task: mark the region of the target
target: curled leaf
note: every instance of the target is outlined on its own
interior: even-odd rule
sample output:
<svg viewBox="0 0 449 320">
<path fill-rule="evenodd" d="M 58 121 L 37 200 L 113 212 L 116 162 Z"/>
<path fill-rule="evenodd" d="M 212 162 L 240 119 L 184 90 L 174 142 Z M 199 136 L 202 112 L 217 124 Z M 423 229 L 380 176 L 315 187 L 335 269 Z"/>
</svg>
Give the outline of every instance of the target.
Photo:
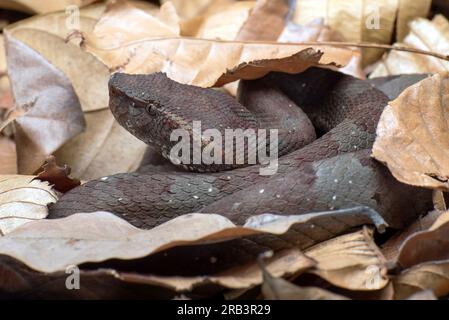
<svg viewBox="0 0 449 320">
<path fill-rule="evenodd" d="M 35 176 L 7 175 L 2 175 L 0 178 L 0 236 L 11 232 L 18 227 L 33 220 L 44 219 L 48 213 L 47 204 L 57 201 L 57 196 L 47 182 L 34 180 Z"/>
<path fill-rule="evenodd" d="M 310 224 L 324 218 L 330 218 L 333 212 L 317 213 L 285 217 L 279 216 L 256 216 L 243 227 L 237 226 L 228 219 L 222 216 L 213 214 L 189 214 L 178 217 L 150 230 L 141 230 L 112 214 L 105 212 L 96 213 L 76 214 L 62 219 L 37 221 L 20 228 L 0 239 L 0 254 L 8 255 L 21 261 L 36 270 L 44 272 L 52 272 L 64 270 L 68 265 L 77 265 L 88 262 L 99 262 L 111 259 L 135 259 L 145 257 L 160 251 L 182 245 L 207 243 L 260 235 L 259 239 L 252 239 L 264 248 L 277 248 L 281 249 L 297 243 L 305 236 L 297 231 L 310 230 Z M 282 238 L 285 233 L 285 240 L 275 241 L 277 236 Z M 286 232 L 291 229 L 295 229 L 292 235 Z M 365 221 L 369 221 L 369 217 L 365 217 Z M 360 215 L 359 222 L 363 220 Z"/>
<path fill-rule="evenodd" d="M 449 139 L 449 131 L 447 125 L 449 118 L 449 73 L 440 73 L 426 79 L 408 88 L 395 100 L 389 103 L 382 113 L 377 129 L 377 136 L 373 148 L 373 156 L 378 160 L 386 164 L 397 180 L 411 185 L 449 190 L 449 166 L 448 158 L 449 150 L 447 143 Z"/>
<path fill-rule="evenodd" d="M 50 183 L 57 190 L 63 193 L 68 191 L 80 185 L 80 181 L 69 177 L 71 170 L 66 164 L 64 167 L 57 166 L 56 159 L 53 155 L 46 158 L 46 162 L 43 166 L 43 171 L 38 174 L 37 178 L 42 181 L 46 181 Z"/>
<path fill-rule="evenodd" d="M 86 50 L 93 54 L 108 66 L 112 70 L 119 70 L 129 73 L 150 73 L 163 71 L 171 78 L 181 83 L 192 84 L 205 87 L 219 86 L 237 79 L 253 79 L 264 75 L 271 71 L 281 71 L 293 73 L 301 72 L 311 66 L 323 65 L 345 65 L 352 58 L 352 51 L 348 49 L 322 46 L 307 46 L 295 44 L 282 44 L 270 42 L 250 42 L 224 41 L 182 37 L 176 34 L 169 35 L 158 27 L 162 24 L 161 17 L 146 20 L 147 30 L 154 31 L 144 33 L 137 31 L 130 30 L 130 35 L 123 41 L 122 30 L 117 30 L 111 18 L 115 13 L 112 7 L 99 21 L 93 32 L 84 33 L 85 40 L 83 44 Z M 108 39 L 102 38 L 100 32 L 103 29 L 111 30 Z M 114 40 L 117 36 L 119 41 Z"/>
<path fill-rule="evenodd" d="M 316 267 L 309 272 L 316 274 L 334 285 L 348 289 L 355 290 L 377 290 L 386 286 L 389 281 L 387 275 L 386 262 L 380 251 L 373 241 L 372 232 L 365 228 L 359 231 L 349 234 L 340 236 L 321 243 L 305 251 L 305 255 L 317 261 Z"/>
</svg>

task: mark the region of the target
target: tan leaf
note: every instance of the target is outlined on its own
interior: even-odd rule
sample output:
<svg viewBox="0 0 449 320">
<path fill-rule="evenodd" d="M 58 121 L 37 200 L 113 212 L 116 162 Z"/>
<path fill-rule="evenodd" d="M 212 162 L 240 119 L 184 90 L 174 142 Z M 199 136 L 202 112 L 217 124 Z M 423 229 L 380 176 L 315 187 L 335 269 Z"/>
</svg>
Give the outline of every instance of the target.
<svg viewBox="0 0 449 320">
<path fill-rule="evenodd" d="M 188 1 L 182 0 L 161 0 L 162 3 L 172 2 L 175 7 L 177 12 L 181 17 L 186 18 L 192 18 L 203 14 L 208 15 L 212 12 L 217 12 L 218 10 L 233 4 L 237 0 L 192 0 Z"/>
<path fill-rule="evenodd" d="M 398 0 L 349 1 L 329 0 L 317 0 L 313 1 L 305 0 L 298 0 L 296 6 L 294 13 L 293 21 L 298 24 L 304 25 L 317 18 L 324 18 L 325 24 L 330 26 L 332 30 L 340 32 L 348 41 L 355 42 L 370 42 L 383 43 L 387 44 L 391 42 L 398 5 Z M 382 51 L 373 49 L 363 49 L 363 64 L 366 65 L 374 62 L 382 55 Z M 379 18 L 379 24 L 376 23 Z"/>
<path fill-rule="evenodd" d="M 20 228 L 0 239 L 0 253 L 16 258 L 35 270 L 46 272 L 63 271 L 68 265 L 77 265 L 87 262 L 99 262 L 111 259 L 134 259 L 144 257 L 160 251 L 182 245 L 202 244 L 251 236 L 261 235 L 261 242 L 270 235 L 283 235 L 292 228 L 302 226 L 310 231 L 310 224 L 318 220 L 328 217 L 333 214 L 328 212 L 288 216 L 263 215 L 254 217 L 242 227 L 237 226 L 223 216 L 212 214 L 189 214 L 178 217 L 150 230 L 141 230 L 112 214 L 105 212 L 95 212 L 97 213 L 77 214 L 61 219 L 36 221 Z M 266 248 L 276 245 L 276 241 L 272 237 L 262 245 Z M 300 237 L 293 242 L 304 236 L 295 231 L 290 237 Z M 379 219 L 379 216 L 370 217 L 366 216 L 364 220 Z M 359 216 L 359 223 L 363 223 Z"/>
<path fill-rule="evenodd" d="M 293 284 L 281 278 L 276 278 L 272 276 L 267 272 L 264 273 L 264 282 L 262 286 L 262 292 L 266 300 L 350 300 L 345 297 L 323 289 L 318 287 L 301 287 Z"/>
<path fill-rule="evenodd" d="M 441 216 L 442 212 L 436 210 L 430 212 L 425 216 L 419 219 L 402 231 L 396 235 L 390 238 L 387 242 L 383 244 L 381 249 L 382 253 L 389 262 L 395 263 L 399 254 L 399 251 L 404 242 L 411 236 L 416 233 L 422 231 L 427 230 L 439 219 L 437 218 Z"/>
<path fill-rule="evenodd" d="M 237 37 L 228 40 L 247 40 L 270 41 L 276 40 L 282 32 L 285 26 L 285 22 L 289 9 L 287 1 L 283 0 L 259 0 L 251 11 L 250 15 L 239 31 Z"/>
<path fill-rule="evenodd" d="M 424 290 L 413 294 L 406 299 L 408 300 L 437 300 L 437 298 L 431 290 Z"/>
<path fill-rule="evenodd" d="M 163 70 L 171 78 L 179 82 L 192 84 L 205 87 L 213 86 L 215 84 L 219 86 L 240 78 L 251 79 L 262 76 L 271 71 L 300 72 L 311 66 L 318 65 L 344 65 L 352 58 L 352 50 L 322 46 L 313 47 L 295 44 L 253 43 L 211 40 L 197 38 L 169 37 L 155 33 L 151 38 L 146 37 L 138 41 L 135 37 L 132 41 L 115 46 L 115 42 L 107 44 L 102 38 L 101 44 L 97 43 L 98 36 L 94 33 L 85 33 L 84 48 L 96 56 L 113 70 L 120 70 L 129 73 L 151 73 Z M 100 21 L 107 19 L 107 12 Z M 111 33 L 111 38 L 115 37 Z"/>
<path fill-rule="evenodd" d="M 14 142 L 8 138 L 0 135 L 0 174 L 17 174 L 17 161 L 16 146 Z"/>
<path fill-rule="evenodd" d="M 373 156 L 378 160 L 386 164 L 397 180 L 408 184 L 430 188 L 448 189 L 449 164 L 447 160 L 449 153 L 447 142 L 449 138 L 449 132 L 447 128 L 449 102 L 448 98 L 449 90 L 449 73 L 441 73 L 425 79 L 418 83 L 408 88 L 395 100 L 389 103 L 382 113 L 377 129 L 377 136 L 373 148 Z"/>
<path fill-rule="evenodd" d="M 334 31 L 324 24 L 324 19 L 318 18 L 305 25 L 300 25 L 290 22 L 286 25 L 282 33 L 277 40 L 280 42 L 308 42 L 339 41 L 345 41 L 344 37 L 337 32 Z M 353 56 L 350 62 L 344 67 L 339 69 L 340 72 L 354 76 L 365 80 L 365 75 L 362 69 L 362 60 L 361 51 L 358 49 L 354 49 Z"/>
<path fill-rule="evenodd" d="M 420 18 L 413 20 L 410 24 L 410 32 L 399 45 L 404 45 L 413 48 L 421 49 L 438 53 L 445 54 L 449 51 L 449 22 L 443 15 L 436 15 L 432 21 Z M 399 74 L 422 73 L 435 73 L 443 71 L 449 71 L 449 62 L 430 56 L 392 50 L 378 65 L 369 77 L 376 77 Z"/>
<path fill-rule="evenodd" d="M 79 7 L 87 5 L 94 2 L 99 0 L 57 0 L 37 2 L 33 0 L 0 0 L 0 7 L 3 8 L 16 10 L 28 12 L 33 13 L 44 13 L 62 10 L 64 10 L 69 6 L 75 6 Z"/>
<path fill-rule="evenodd" d="M 48 183 L 34 180 L 35 176 L 9 175 L 2 175 L 0 178 L 0 235 L 4 235 L 10 233 L 16 228 L 32 220 L 44 219 L 48 213 L 47 204 L 57 201 L 57 196 Z"/>
<path fill-rule="evenodd" d="M 227 6 L 223 7 L 221 10 L 212 12 L 208 15 L 203 17 L 199 20 L 198 24 L 195 28 L 194 34 L 190 31 L 186 30 L 186 24 L 182 24 L 182 34 L 187 35 L 189 34 L 199 38 L 225 40 L 235 40 L 237 35 L 249 16 L 250 10 L 254 7 L 255 3 L 254 1 L 238 1 L 240 2 L 231 3 Z M 189 28 L 192 28 L 191 24 Z"/>
<path fill-rule="evenodd" d="M 109 97 L 108 94 L 108 82 L 110 74 L 108 68 L 91 55 L 83 51 L 77 46 L 67 43 L 56 35 L 48 34 L 37 29 L 19 28 L 7 31 L 7 40 L 14 39 L 19 40 L 27 46 L 35 51 L 44 59 L 53 66 L 63 72 L 70 82 L 77 96 L 84 112 L 108 108 Z M 15 61 L 11 61 L 10 68 L 14 68 Z M 26 98 L 31 99 L 28 95 Z"/>
<path fill-rule="evenodd" d="M 31 174 L 41 166 L 46 156 L 52 153 L 60 147 L 67 141 L 84 130 L 85 124 L 82 111 L 76 94 L 73 90 L 69 80 L 61 71 L 51 64 L 36 52 L 17 39 L 6 36 L 6 44 L 8 52 L 8 71 L 15 100 L 18 106 L 31 105 L 30 109 L 22 116 L 15 120 L 15 135 L 17 150 L 19 173 Z"/>
<path fill-rule="evenodd" d="M 158 17 L 153 16 L 125 1 L 118 1 L 110 4 L 100 19 L 96 24 L 92 34 L 92 39 L 90 40 L 100 47 L 106 47 L 110 46 L 114 47 L 121 46 L 127 43 L 150 37 L 157 35 L 161 37 L 168 36 L 176 36 L 180 34 L 179 19 L 171 2 L 168 2 L 161 6 Z"/>
<path fill-rule="evenodd" d="M 8 38 L 26 44 L 27 49 L 31 48 L 40 54 L 41 59 L 62 71 L 69 81 L 71 86 L 76 94 L 76 101 L 72 106 L 80 103 L 84 111 L 87 125 L 86 132 L 63 142 L 67 142 L 55 149 L 49 149 L 39 157 L 29 156 L 37 153 L 36 148 L 20 130 L 18 136 L 26 139 L 19 142 L 19 159 L 32 160 L 32 164 L 19 162 L 20 168 L 29 167 L 31 172 L 35 172 L 42 164 L 47 155 L 55 153 L 59 161 L 68 165 L 72 168 L 74 176 L 83 180 L 88 180 L 119 172 L 124 172 L 136 169 L 143 155 L 145 144 L 120 127 L 114 120 L 109 110 L 108 105 L 109 98 L 107 85 L 110 74 L 108 68 L 90 54 L 85 52 L 77 46 L 66 42 L 60 37 L 65 33 L 51 34 L 42 31 L 46 22 L 45 16 L 25 20 L 16 27 L 8 31 Z M 61 22 L 61 16 L 51 13 L 48 23 L 58 27 Z M 26 91 L 21 95 L 21 100 L 34 101 L 30 91 Z M 16 85 L 25 85 L 19 78 L 15 78 Z M 70 116 L 70 112 L 64 112 L 64 116 Z M 33 78 L 27 77 L 33 84 Z M 117 150 L 126 150 L 126 152 L 117 152 Z M 69 95 L 62 97 L 68 99 Z"/>
<path fill-rule="evenodd" d="M 413 266 L 419 264 L 431 261 L 444 260 L 449 259 L 449 211 L 443 212 L 428 230 L 420 231 L 413 234 L 406 239 L 400 248 L 397 260 L 398 265 L 404 268 L 408 268 Z"/>
<path fill-rule="evenodd" d="M 397 35 L 396 37 L 398 41 L 402 41 L 404 37 L 408 34 L 409 30 L 409 23 L 413 20 L 418 17 L 426 17 L 429 13 L 432 2 L 432 0 L 417 0 L 413 1 L 405 0 L 399 0 L 398 14 L 396 24 L 396 31 Z"/>
<path fill-rule="evenodd" d="M 144 275 L 125 273 L 119 273 L 118 277 L 122 280 L 127 282 L 142 283 L 168 287 L 179 292 L 190 291 L 199 286 L 209 284 L 215 284 L 228 289 L 244 289 L 251 288 L 262 283 L 263 279 L 261 270 L 255 261 L 239 266 L 238 266 L 217 274 L 193 277 L 168 276 Z M 271 258 L 266 261 L 266 268 L 274 277 L 281 277 L 296 274 L 312 267 L 314 263 L 312 260 L 304 256 L 298 249 L 293 248 L 281 251 L 277 253 Z"/>
<path fill-rule="evenodd" d="M 356 232 L 325 241 L 305 251 L 305 255 L 317 261 L 317 266 L 309 272 L 316 274 L 327 281 L 337 286 L 352 290 L 377 290 L 386 286 L 389 280 L 386 275 L 387 271 L 385 264 L 385 260 L 380 251 L 374 243 L 371 231 L 366 228 Z"/>
<path fill-rule="evenodd" d="M 404 270 L 403 272 L 393 279 L 395 294 L 395 299 L 404 299 L 418 292 L 425 290 L 432 290 L 436 297 L 446 296 L 449 292 L 449 260 L 444 261 L 438 261 L 428 262 L 414 266 L 412 268 Z"/>
<path fill-rule="evenodd" d="M 88 181 L 120 172 L 129 172 L 137 169 L 145 153 L 147 145 L 132 135 L 117 123 L 109 109 L 104 109 L 85 113 L 86 125 L 86 131 L 70 140 L 61 148 L 57 150 L 54 154 L 59 161 L 71 167 L 73 176 L 79 179 Z"/>
</svg>

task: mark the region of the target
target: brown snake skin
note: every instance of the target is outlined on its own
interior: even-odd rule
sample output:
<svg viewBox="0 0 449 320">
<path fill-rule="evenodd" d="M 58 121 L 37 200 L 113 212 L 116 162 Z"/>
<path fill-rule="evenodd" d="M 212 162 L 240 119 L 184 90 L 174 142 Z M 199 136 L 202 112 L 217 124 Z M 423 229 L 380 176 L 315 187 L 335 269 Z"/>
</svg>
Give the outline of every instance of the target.
<svg viewBox="0 0 449 320">
<path fill-rule="evenodd" d="M 370 158 L 370 148 L 374 140 L 378 120 L 389 99 L 368 82 L 326 69 L 312 68 L 300 74 L 294 75 L 272 73 L 259 80 L 243 82 L 240 97 L 246 108 L 222 92 L 178 84 L 161 74 L 145 75 L 115 74 L 110 81 L 110 107 L 118 122 L 137 137 L 155 146 L 165 156 L 171 146 L 168 136 L 171 129 L 182 127 L 194 120 L 201 120 L 205 129 L 222 125 L 234 128 L 268 128 L 273 126 L 282 129 L 280 147 L 281 151 L 278 172 L 271 176 L 260 176 L 258 165 L 217 172 L 158 172 L 157 166 L 140 173 L 122 173 L 89 182 L 68 192 L 55 204 L 50 207 L 50 218 L 64 217 L 78 212 L 111 211 L 138 227 L 151 228 L 182 214 L 193 212 L 218 213 L 230 218 L 233 222 L 242 224 L 252 215 L 265 213 L 294 214 L 352 207 L 361 205 L 368 206 L 378 211 L 391 226 L 402 227 L 420 214 L 425 213 L 431 202 L 430 191 L 398 183 L 383 165 Z M 319 137 L 315 140 L 313 129 L 300 110 L 290 111 L 294 104 L 301 107 L 313 124 Z M 202 165 L 190 169 L 205 171 L 218 171 L 218 166 L 209 170 Z M 276 105 L 264 104 L 272 96 Z M 266 98 L 257 100 L 264 92 Z M 275 115 L 269 118 L 267 110 Z"/>
</svg>

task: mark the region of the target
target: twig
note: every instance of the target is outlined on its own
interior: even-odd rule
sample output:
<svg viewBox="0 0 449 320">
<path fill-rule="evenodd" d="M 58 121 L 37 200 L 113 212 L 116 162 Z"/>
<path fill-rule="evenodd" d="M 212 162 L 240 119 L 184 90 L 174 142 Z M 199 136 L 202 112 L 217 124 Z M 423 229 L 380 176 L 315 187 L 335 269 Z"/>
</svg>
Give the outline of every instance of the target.
<svg viewBox="0 0 449 320">
<path fill-rule="evenodd" d="M 449 61 L 449 55 L 440 54 L 435 52 L 429 51 L 403 46 L 374 43 L 362 42 L 358 43 L 354 42 L 339 42 L 335 41 L 313 42 L 287 42 L 265 41 L 235 41 L 215 39 L 209 39 L 189 37 L 183 37 L 176 36 L 172 37 L 152 38 L 144 38 L 114 47 L 103 48 L 90 44 L 91 47 L 105 51 L 115 50 L 123 47 L 140 44 L 147 41 L 157 42 L 160 41 L 181 40 L 198 41 L 203 42 L 203 41 L 220 43 L 249 44 L 274 45 L 285 46 L 303 45 L 304 46 L 320 46 L 347 47 L 368 48 L 400 51 L 431 56 L 443 60 Z M 81 33 L 76 35 L 71 35 L 76 38 L 84 35 Z M 81 39 L 85 41 L 85 38 Z"/>
</svg>

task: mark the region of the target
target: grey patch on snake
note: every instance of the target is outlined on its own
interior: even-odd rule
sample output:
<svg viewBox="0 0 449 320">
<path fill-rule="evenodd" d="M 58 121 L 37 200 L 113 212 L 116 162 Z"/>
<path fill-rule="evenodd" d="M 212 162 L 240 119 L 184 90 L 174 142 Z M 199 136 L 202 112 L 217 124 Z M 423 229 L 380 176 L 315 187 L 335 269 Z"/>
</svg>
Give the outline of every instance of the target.
<svg viewBox="0 0 449 320">
<path fill-rule="evenodd" d="M 345 153 L 348 152 L 353 152 L 361 150 L 371 146 L 374 141 L 375 137 L 370 133 L 363 130 L 355 124 L 349 121 L 345 120 L 346 124 L 345 123 L 346 128 L 346 132 L 349 132 L 349 136 L 345 137 L 341 137 L 339 141 L 337 141 L 339 148 L 339 152 Z"/>
<path fill-rule="evenodd" d="M 355 206 L 364 205 L 374 208 L 378 207 L 377 202 L 373 197 L 372 190 L 376 190 L 377 184 L 375 177 L 372 173 L 372 168 L 362 165 L 356 157 L 344 157 L 339 157 L 341 161 L 329 164 L 335 159 L 329 159 L 317 162 L 313 165 L 316 171 L 316 178 L 314 187 L 321 196 L 318 201 L 326 204 L 330 210 L 333 210 Z M 339 177 L 338 183 L 335 183 L 335 177 Z"/>
</svg>

